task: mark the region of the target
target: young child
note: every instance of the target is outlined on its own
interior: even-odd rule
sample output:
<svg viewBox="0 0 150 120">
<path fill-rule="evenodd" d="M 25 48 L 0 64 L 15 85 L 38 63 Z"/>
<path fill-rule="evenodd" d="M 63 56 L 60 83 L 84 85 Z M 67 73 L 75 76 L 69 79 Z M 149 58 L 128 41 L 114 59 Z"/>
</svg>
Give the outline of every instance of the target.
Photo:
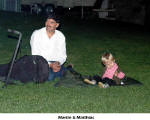
<svg viewBox="0 0 150 120">
<path fill-rule="evenodd" d="M 122 79 L 125 77 L 125 73 L 122 72 L 115 61 L 114 57 L 113 56 L 111 53 L 104 53 L 106 54 L 102 55 L 102 59 L 101 57 L 102 63 L 103 63 L 105 67 L 105 71 L 102 77 L 102 82 L 99 82 L 98 85 L 102 86 L 100 87 L 105 87 L 106 84 L 110 85 L 109 86 L 117 84 L 118 85 L 123 85 Z"/>
<path fill-rule="evenodd" d="M 102 55 L 102 59 L 101 57 L 102 62 L 105 67 L 105 69 L 104 73 L 101 78 L 97 80 L 97 83 L 99 86 L 103 88 L 104 88 L 115 85 L 122 85 L 125 83 L 121 82 L 123 81 L 121 80 L 125 78 L 125 74 L 121 71 L 116 63 L 114 58 L 112 54 L 110 53 L 104 53 L 106 54 Z M 90 84 L 94 84 L 92 85 L 96 84 L 96 82 L 93 81 L 95 80 L 90 81 L 87 79 L 86 79 L 83 81 Z"/>
</svg>

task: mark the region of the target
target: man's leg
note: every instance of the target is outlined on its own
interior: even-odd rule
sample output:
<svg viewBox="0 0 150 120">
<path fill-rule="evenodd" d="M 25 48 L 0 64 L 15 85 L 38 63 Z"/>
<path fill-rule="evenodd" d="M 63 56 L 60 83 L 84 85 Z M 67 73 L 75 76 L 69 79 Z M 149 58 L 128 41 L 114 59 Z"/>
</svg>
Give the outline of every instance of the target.
<svg viewBox="0 0 150 120">
<path fill-rule="evenodd" d="M 49 68 L 49 74 L 48 81 L 51 81 L 55 79 L 55 74 L 51 68 Z"/>
<path fill-rule="evenodd" d="M 59 72 L 55 72 L 50 68 L 49 74 L 48 81 L 52 81 L 53 80 L 57 77 L 61 78 L 62 76 L 63 78 L 64 73 L 66 70 L 67 69 L 63 66 L 61 66 L 61 68 Z"/>
<path fill-rule="evenodd" d="M 59 78 L 63 77 L 64 73 L 66 70 L 66 69 L 62 64 L 60 71 L 59 72 L 55 72 L 55 77 L 59 77 Z"/>
</svg>

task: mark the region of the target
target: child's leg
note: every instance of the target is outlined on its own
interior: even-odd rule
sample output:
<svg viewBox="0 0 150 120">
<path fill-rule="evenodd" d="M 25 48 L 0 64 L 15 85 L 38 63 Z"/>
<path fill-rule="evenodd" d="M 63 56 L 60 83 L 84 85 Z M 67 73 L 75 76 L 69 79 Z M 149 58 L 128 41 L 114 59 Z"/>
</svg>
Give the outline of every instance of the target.
<svg viewBox="0 0 150 120">
<path fill-rule="evenodd" d="M 106 88 L 111 86 L 116 85 L 115 81 L 113 81 L 113 80 L 108 78 L 104 78 L 104 79 L 101 80 L 103 81 L 98 82 L 98 86 L 102 88 Z"/>
<path fill-rule="evenodd" d="M 95 75 L 94 74 L 93 79 L 96 80 L 97 84 L 99 83 L 97 82 L 103 82 L 101 77 L 97 75 Z"/>
<path fill-rule="evenodd" d="M 113 86 L 117 84 L 116 83 L 114 80 L 108 78 L 104 78 L 103 80 L 102 78 L 102 82 L 106 84 L 106 82 L 109 86 Z"/>
<path fill-rule="evenodd" d="M 96 75 L 92 76 L 87 77 L 89 78 L 84 79 L 84 83 L 85 82 L 89 84 L 94 85 L 98 84 L 98 82 L 102 82 L 102 80 L 100 76 Z"/>
</svg>

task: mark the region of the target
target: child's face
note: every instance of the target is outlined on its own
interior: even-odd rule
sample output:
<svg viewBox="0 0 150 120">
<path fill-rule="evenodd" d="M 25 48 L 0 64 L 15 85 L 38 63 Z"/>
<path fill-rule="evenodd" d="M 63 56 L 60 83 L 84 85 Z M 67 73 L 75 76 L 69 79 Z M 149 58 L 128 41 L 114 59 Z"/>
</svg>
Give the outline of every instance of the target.
<svg viewBox="0 0 150 120">
<path fill-rule="evenodd" d="M 114 63 L 114 61 L 110 60 L 106 61 L 105 60 L 104 65 L 108 68 L 109 68 L 113 67 Z"/>
</svg>

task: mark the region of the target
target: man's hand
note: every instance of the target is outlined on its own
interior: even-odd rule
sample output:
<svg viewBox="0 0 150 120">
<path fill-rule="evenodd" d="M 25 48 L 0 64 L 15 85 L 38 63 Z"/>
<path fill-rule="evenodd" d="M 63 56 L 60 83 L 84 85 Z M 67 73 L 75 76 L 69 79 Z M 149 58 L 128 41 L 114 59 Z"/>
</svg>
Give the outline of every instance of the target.
<svg viewBox="0 0 150 120">
<path fill-rule="evenodd" d="M 53 62 L 55 63 L 51 63 L 50 66 L 53 70 L 55 72 L 59 72 L 61 68 L 61 66 L 59 62 Z"/>
</svg>

